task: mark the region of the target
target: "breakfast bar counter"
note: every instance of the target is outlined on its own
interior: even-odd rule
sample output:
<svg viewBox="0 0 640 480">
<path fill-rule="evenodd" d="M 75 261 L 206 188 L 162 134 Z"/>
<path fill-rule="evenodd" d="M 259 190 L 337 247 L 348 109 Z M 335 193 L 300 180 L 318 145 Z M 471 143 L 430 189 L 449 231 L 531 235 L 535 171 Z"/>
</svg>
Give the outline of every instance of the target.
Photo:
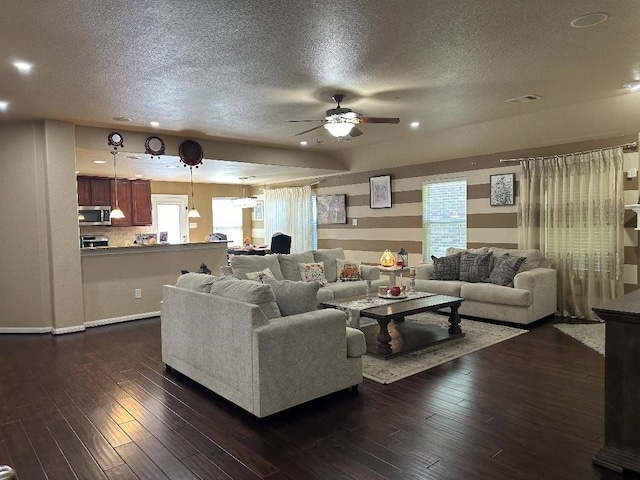
<svg viewBox="0 0 640 480">
<path fill-rule="evenodd" d="M 203 263 L 215 275 L 219 275 L 221 265 L 226 265 L 227 257 L 227 241 L 178 244 L 159 244 L 84 248 L 80 250 L 81 256 L 84 313 L 85 325 L 91 326 L 150 317 L 159 315 L 162 295 L 162 286 L 166 284 L 174 285 L 182 270 L 198 271 Z"/>
</svg>

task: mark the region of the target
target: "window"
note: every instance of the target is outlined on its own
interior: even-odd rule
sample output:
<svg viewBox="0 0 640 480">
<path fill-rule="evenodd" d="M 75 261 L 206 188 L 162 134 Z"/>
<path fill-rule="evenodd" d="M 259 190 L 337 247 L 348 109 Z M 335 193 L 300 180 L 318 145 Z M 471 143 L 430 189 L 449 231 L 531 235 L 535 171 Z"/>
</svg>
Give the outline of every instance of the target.
<svg viewBox="0 0 640 480">
<path fill-rule="evenodd" d="M 452 179 L 450 180 L 428 181 L 423 183 L 422 195 L 423 209 L 423 261 L 429 261 L 432 255 L 437 257 L 444 256 L 448 247 L 466 248 L 466 204 L 467 200 L 466 179 Z"/>
<path fill-rule="evenodd" d="M 314 192 L 312 195 L 312 249 L 317 250 L 318 241 L 318 237 L 317 224 L 318 226 L 317 217 L 317 196 Z"/>
<path fill-rule="evenodd" d="M 234 203 L 231 198 L 212 198 L 212 215 L 213 233 L 222 233 L 227 235 L 228 245 L 243 245 L 243 209 Z"/>
</svg>

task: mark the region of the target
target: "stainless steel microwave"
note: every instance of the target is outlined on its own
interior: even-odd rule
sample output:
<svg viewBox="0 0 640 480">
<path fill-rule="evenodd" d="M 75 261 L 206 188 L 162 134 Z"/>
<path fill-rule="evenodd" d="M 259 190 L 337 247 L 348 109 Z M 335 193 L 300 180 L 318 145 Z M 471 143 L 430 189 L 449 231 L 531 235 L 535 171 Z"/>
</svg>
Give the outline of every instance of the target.
<svg viewBox="0 0 640 480">
<path fill-rule="evenodd" d="M 78 206 L 78 217 L 79 225 L 111 225 L 111 221 L 110 217 L 111 211 L 111 206 Z"/>
</svg>

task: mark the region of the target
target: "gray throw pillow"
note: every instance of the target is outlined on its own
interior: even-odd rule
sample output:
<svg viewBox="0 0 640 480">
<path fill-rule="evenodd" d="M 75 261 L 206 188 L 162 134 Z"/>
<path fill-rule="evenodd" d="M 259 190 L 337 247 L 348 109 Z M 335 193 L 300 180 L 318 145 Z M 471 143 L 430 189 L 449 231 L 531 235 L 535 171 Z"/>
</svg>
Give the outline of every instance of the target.
<svg viewBox="0 0 640 480">
<path fill-rule="evenodd" d="M 460 257 L 461 253 L 456 253 L 458 254 L 438 258 L 432 255 L 431 257 L 434 267 L 430 279 L 435 280 L 459 280 L 460 268 Z"/>
<path fill-rule="evenodd" d="M 460 258 L 460 280 L 473 283 L 488 282 L 491 269 L 491 263 L 492 251 L 485 254 L 475 254 L 467 252 L 462 252 Z"/>
<path fill-rule="evenodd" d="M 234 277 L 224 277 L 224 279 L 213 283 L 210 294 L 216 295 L 248 303 L 258 305 L 268 319 L 277 318 L 281 316 L 273 290 L 270 286 L 251 280 L 241 280 Z"/>
<path fill-rule="evenodd" d="M 321 285 L 316 282 L 307 282 L 285 280 L 279 281 L 269 277 L 264 277 L 264 283 L 272 288 L 279 308 L 282 316 L 288 316 L 317 310 L 318 304 L 317 293 Z"/>
<path fill-rule="evenodd" d="M 513 279 L 518 272 L 522 264 L 526 261 L 526 257 L 519 257 L 506 254 L 499 257 L 495 260 L 495 265 L 489 276 L 489 282 L 497 285 L 513 287 Z"/>
<path fill-rule="evenodd" d="M 209 293 L 212 285 L 219 278 L 212 275 L 190 272 L 182 275 L 177 279 L 176 286 L 205 293 Z"/>
</svg>

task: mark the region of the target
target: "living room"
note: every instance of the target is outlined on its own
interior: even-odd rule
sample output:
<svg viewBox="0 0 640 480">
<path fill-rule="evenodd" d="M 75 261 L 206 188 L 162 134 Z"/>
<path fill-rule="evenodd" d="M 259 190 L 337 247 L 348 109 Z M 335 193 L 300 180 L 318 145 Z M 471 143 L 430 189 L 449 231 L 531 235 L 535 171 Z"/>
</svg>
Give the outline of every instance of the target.
<svg viewBox="0 0 640 480">
<path fill-rule="evenodd" d="M 153 319 L 96 328 L 72 335 L 52 335 L 85 326 L 81 257 L 78 246 L 76 150 L 87 147 L 109 153 L 107 134 L 116 130 L 124 134 L 127 151 L 144 152 L 144 139 L 155 134 L 167 140 L 168 154 L 176 157 L 181 140 L 195 139 L 204 147 L 205 162 L 222 161 L 237 167 L 331 170 L 252 186 L 252 190 L 313 183 L 317 195 L 347 195 L 347 223 L 318 226 L 318 248 L 343 248 L 347 258 L 376 265 L 384 249 L 409 251 L 409 264 L 423 262 L 423 182 L 463 176 L 467 182 L 467 246 L 518 248 L 518 204 L 494 206 L 489 203 L 491 175 L 515 173 L 515 195 L 520 195 L 520 164 L 500 160 L 569 154 L 639 141 L 640 97 L 622 86 L 635 81 L 638 12 L 632 2 L 552 2 L 506 5 L 502 2 L 463 2 L 449 9 L 434 2 L 360 5 L 331 2 L 251 5 L 246 10 L 222 1 L 216 9 L 184 4 L 184 16 L 167 6 L 131 5 L 125 12 L 90 1 L 85 5 L 17 5 L 2 19 L 5 56 L 23 56 L 35 63 L 31 78 L 17 72 L 9 61 L 0 72 L 0 100 L 10 97 L 0 125 L 2 175 L 0 213 L 3 271 L 0 282 L 0 327 L 4 361 L 3 418 L 0 424 L 0 462 L 23 467 L 28 478 L 131 478 L 218 478 L 400 478 L 620 478 L 589 464 L 603 440 L 603 357 L 548 325 L 393 385 L 365 382 L 356 400 L 342 392 L 261 423 L 183 378 L 167 375 L 161 362 L 159 324 Z M 361 134 L 337 141 L 327 133 L 295 134 L 322 123 L 325 111 L 336 107 L 330 96 L 343 90 L 348 94 L 341 106 L 377 118 L 400 118 L 400 124 L 358 124 Z M 624 292 L 638 289 L 636 215 L 624 213 Z M 370 209 L 369 177 L 390 175 L 391 208 Z M 609 18 L 594 27 L 571 28 L 570 20 L 603 9 Z M 636 204 L 639 196 L 637 176 L 624 179 L 624 204 Z M 175 32 L 194 32 L 193 52 L 183 51 Z M 624 172 L 640 169 L 637 150 L 624 153 Z M 506 103 L 529 93 L 542 97 L 529 103 Z M 217 188 L 196 179 L 196 192 Z M 131 31 L 147 31 L 148 38 L 132 39 Z M 189 81 L 179 87 L 166 87 L 183 77 Z M 159 14 L 162 28 L 148 25 Z M 132 122 L 112 119 L 127 114 Z M 269 240 L 255 235 L 256 244 Z"/>
</svg>

